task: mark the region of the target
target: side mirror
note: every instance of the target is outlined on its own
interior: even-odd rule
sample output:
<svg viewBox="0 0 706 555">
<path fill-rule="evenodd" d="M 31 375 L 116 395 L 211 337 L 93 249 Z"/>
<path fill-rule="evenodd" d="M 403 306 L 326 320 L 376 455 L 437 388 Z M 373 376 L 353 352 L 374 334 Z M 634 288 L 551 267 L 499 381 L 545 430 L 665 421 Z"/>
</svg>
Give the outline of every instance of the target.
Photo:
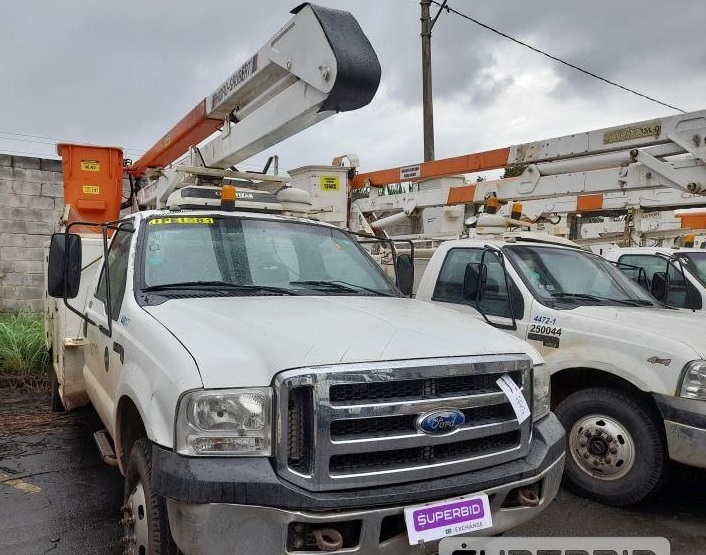
<svg viewBox="0 0 706 555">
<path fill-rule="evenodd" d="M 485 264 L 481 265 L 480 263 L 468 263 L 465 268 L 463 286 L 463 295 L 464 299 L 474 301 L 481 301 L 483 297 L 484 292 L 487 279 L 487 267 Z"/>
<path fill-rule="evenodd" d="M 412 257 L 408 254 L 401 254 L 396 257 L 395 265 L 396 275 L 396 284 L 401 291 L 406 296 L 411 296 L 414 282 L 414 266 Z"/>
<path fill-rule="evenodd" d="M 81 237 L 75 234 L 55 233 L 51 238 L 48 264 L 47 283 L 48 295 L 52 297 L 72 299 L 78 295 L 81 273 L 82 260 L 81 253 Z"/>
</svg>

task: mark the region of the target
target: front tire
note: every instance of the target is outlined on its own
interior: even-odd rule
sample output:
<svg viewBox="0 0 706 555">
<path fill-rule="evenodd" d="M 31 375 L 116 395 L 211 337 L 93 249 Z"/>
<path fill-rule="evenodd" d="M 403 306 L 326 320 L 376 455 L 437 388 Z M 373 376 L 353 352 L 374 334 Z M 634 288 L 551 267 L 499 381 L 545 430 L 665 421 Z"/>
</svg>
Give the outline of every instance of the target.
<svg viewBox="0 0 706 555">
<path fill-rule="evenodd" d="M 564 399 L 554 411 L 567 432 L 567 454 L 565 470 L 565 481 L 567 486 L 578 494 L 612 506 L 624 506 L 634 504 L 646 499 L 658 491 L 665 479 L 669 462 L 665 442 L 660 423 L 637 397 L 616 389 L 608 388 L 590 388 L 575 392 Z"/>
<path fill-rule="evenodd" d="M 126 547 L 126 551 L 138 555 L 177 555 L 179 552 L 169 532 L 165 499 L 154 492 L 152 480 L 151 448 L 149 441 L 144 437 L 135 442 L 130 453 L 125 480 L 123 515 L 122 523 L 124 531 L 123 541 Z"/>
</svg>

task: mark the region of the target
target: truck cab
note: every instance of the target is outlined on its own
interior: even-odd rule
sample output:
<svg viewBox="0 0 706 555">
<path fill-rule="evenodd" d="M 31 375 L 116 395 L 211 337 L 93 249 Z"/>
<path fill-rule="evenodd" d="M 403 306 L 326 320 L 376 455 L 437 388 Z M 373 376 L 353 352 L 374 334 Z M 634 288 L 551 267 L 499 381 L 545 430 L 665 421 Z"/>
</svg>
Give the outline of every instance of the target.
<svg viewBox="0 0 706 555">
<path fill-rule="evenodd" d="M 312 219 L 239 208 L 243 194 L 232 210 L 146 210 L 103 226 L 106 252 L 98 261 L 76 255 L 89 246 L 93 254 L 97 240 L 70 233 L 55 234 L 49 256 L 48 279 L 50 314 L 66 302 L 86 324 L 69 326 L 78 356 L 57 361 L 58 396 L 73 390 L 71 407 L 80 405 L 80 389 L 105 424 L 107 442 L 126 481 L 123 511 L 124 542 L 136 552 L 154 554 L 177 548 L 184 553 L 305 553 L 351 549 L 367 553 L 432 553 L 441 537 L 462 532 L 455 525 L 434 538 L 414 518 L 414 510 L 460 502 L 482 504 L 488 519 L 479 533 L 499 534 L 537 515 L 556 495 L 563 470 L 564 432 L 549 408 L 548 373 L 535 347 L 446 308 L 407 298 L 348 232 Z M 62 333 L 58 315 L 49 334 Z"/>
<path fill-rule="evenodd" d="M 637 280 L 658 300 L 669 306 L 702 311 L 706 306 L 706 250 L 685 247 L 677 248 L 651 247 L 624 247 L 611 249 L 604 255 L 606 259 L 615 262 L 626 275 Z"/>
<path fill-rule="evenodd" d="M 435 251 L 420 283 L 416 298 L 456 309 L 471 319 L 481 319 L 533 344 L 541 353 L 552 376 L 552 406 L 568 433 L 566 476 L 569 486 L 578 493 L 612 505 L 629 505 L 655 493 L 666 478 L 669 459 L 706 468 L 706 356 L 699 315 L 666 307 L 605 259 L 551 236 L 520 233 L 446 241 Z"/>
</svg>

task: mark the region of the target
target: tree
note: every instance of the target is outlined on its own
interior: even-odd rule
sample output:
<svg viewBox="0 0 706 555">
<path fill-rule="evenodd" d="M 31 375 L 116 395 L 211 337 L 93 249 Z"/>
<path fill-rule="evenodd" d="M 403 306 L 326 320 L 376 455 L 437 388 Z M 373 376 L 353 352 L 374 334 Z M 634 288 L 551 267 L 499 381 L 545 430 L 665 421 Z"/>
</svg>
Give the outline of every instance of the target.
<svg viewBox="0 0 706 555">
<path fill-rule="evenodd" d="M 502 179 L 507 178 L 520 176 L 523 173 L 527 166 L 527 164 L 513 164 L 504 168 L 504 172 L 501 177 Z"/>
</svg>

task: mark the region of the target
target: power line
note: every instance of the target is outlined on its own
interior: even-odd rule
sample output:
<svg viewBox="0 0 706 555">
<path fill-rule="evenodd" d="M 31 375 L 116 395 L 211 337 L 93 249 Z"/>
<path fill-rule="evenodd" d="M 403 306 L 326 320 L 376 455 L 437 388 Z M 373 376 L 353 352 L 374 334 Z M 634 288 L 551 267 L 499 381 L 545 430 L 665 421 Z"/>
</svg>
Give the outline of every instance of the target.
<svg viewBox="0 0 706 555">
<path fill-rule="evenodd" d="M 34 135 L 22 133 L 10 132 L 0 130 L 0 141 L 14 141 L 33 144 L 53 146 L 57 143 L 64 142 L 70 142 L 61 139 L 40 135 Z M 36 157 L 46 156 L 41 152 L 33 152 L 11 149 L 0 149 L 5 154 L 30 155 Z M 238 164 L 239 167 L 252 169 L 256 171 L 262 170 L 262 166 L 250 163 L 248 164 Z M 131 152 L 140 155 L 144 154 L 146 151 L 128 148 L 124 148 L 124 152 Z M 57 157 L 54 151 L 50 156 Z M 11 135 L 11 137 L 5 137 L 1 135 Z M 286 171 L 286 169 L 280 168 L 280 171 Z M 18 137 L 29 137 L 27 138 L 16 138 Z"/>
<path fill-rule="evenodd" d="M 34 135 L 0 130 L 0 135 L 9 135 L 12 137 L 0 137 L 0 140 L 5 139 L 3 140 L 26 142 L 31 143 L 51 145 L 62 142 L 71 142 L 64 139 L 57 138 L 40 135 Z M 124 148 L 125 151 L 131 152 L 139 154 L 144 154 L 145 150 L 129 148 Z M 43 141 L 29 140 L 30 139 L 43 139 Z M 26 137 L 29 139 L 13 138 L 15 137 Z"/>
<path fill-rule="evenodd" d="M 0 136 L 0 141 L 20 142 L 34 144 L 50 146 L 53 146 L 57 143 L 49 141 L 42 141 L 29 139 L 25 139 L 13 137 L 6 137 Z M 125 149 L 126 152 L 133 152 L 137 153 L 137 151 L 133 151 L 130 149 Z"/>
<path fill-rule="evenodd" d="M 448 5 L 444 6 L 439 2 L 435 0 L 431 0 L 432 3 L 444 9 L 448 12 L 453 13 L 474 23 L 479 26 L 542 55 L 594 78 L 651 101 L 679 112 L 685 113 L 685 110 L 666 103 L 630 88 L 617 83 L 555 56 L 524 42 L 519 40 L 468 15 L 458 11 Z"/>
<path fill-rule="evenodd" d="M 0 140 L 15 141 L 26 143 L 51 146 L 59 142 L 63 140 L 44 136 L 24 134 L 20 133 L 9 133 L 11 132 L 0 131 Z M 250 168 L 256 170 L 262 169 L 262 167 L 258 165 L 250 163 L 251 164 L 238 164 L 238 166 Z M 42 155 L 40 152 L 30 152 L 11 149 L 13 152 L 25 154 Z M 125 148 L 124 152 L 131 152 L 140 155 L 144 154 L 145 151 L 140 151 L 133 149 Z M 48 139 L 46 140 L 38 140 L 19 138 L 15 137 L 32 137 L 36 139 Z M 2 135 L 13 135 L 13 137 L 3 137 Z M 57 156 L 54 152 L 53 156 Z M 4 152 L 9 153 L 9 151 Z"/>
<path fill-rule="evenodd" d="M 40 158 L 56 160 L 61 160 L 58 156 L 54 154 L 52 158 L 46 158 L 47 155 L 45 153 L 24 151 L 11 149 L 12 150 L 0 150 L 0 154 L 4 154 L 12 156 L 20 155 L 21 156 L 28 155 L 35 158 Z"/>
</svg>

